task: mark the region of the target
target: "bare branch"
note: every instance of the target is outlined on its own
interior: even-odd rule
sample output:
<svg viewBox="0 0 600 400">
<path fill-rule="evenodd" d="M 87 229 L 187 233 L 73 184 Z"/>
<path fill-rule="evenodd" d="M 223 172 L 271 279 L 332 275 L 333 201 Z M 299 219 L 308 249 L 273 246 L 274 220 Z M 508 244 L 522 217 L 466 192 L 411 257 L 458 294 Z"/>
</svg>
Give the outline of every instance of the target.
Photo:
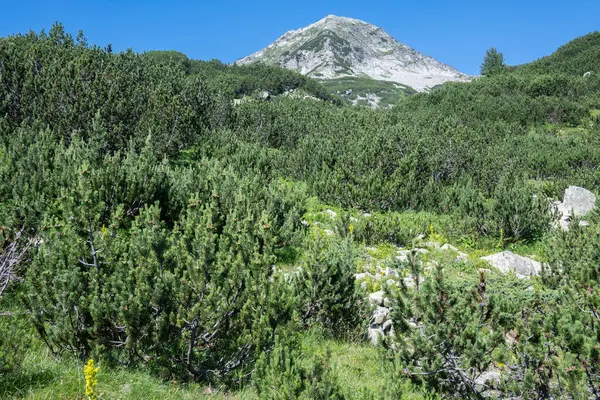
<svg viewBox="0 0 600 400">
<path fill-rule="evenodd" d="M 2 296 L 4 292 L 8 287 L 11 282 L 19 280 L 16 269 L 20 265 L 27 261 L 27 252 L 34 242 L 33 240 L 24 240 L 23 235 L 25 229 L 23 226 L 15 235 L 14 239 L 3 247 L 0 251 L 0 296 Z"/>
</svg>

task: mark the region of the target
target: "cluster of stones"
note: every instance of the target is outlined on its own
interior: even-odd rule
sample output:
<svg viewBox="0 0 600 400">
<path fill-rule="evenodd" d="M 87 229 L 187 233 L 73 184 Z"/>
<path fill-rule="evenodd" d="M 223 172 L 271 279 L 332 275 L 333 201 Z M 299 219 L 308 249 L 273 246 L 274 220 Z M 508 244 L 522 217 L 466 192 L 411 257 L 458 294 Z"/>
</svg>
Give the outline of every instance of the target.
<svg viewBox="0 0 600 400">
<path fill-rule="evenodd" d="M 369 302 L 376 307 L 372 316 L 369 322 L 368 336 L 370 341 L 373 345 L 377 345 L 386 335 L 393 335 L 393 323 L 390 317 L 391 307 L 390 301 L 385 296 L 385 294 L 382 290 L 369 295 Z"/>
<path fill-rule="evenodd" d="M 393 322 L 390 316 L 391 310 L 391 302 L 385 296 L 384 291 L 377 291 L 369 295 L 368 300 L 375 308 L 369 322 L 368 336 L 370 341 L 373 345 L 377 345 L 381 339 L 389 335 L 393 335 Z M 366 281 L 368 279 L 380 280 L 387 279 L 385 283 L 389 286 L 400 286 L 402 280 L 404 285 L 409 288 L 414 288 L 416 285 L 415 279 L 411 276 L 402 278 L 397 270 L 388 267 L 384 268 L 378 265 L 379 272 L 374 274 L 369 272 L 357 273 L 355 277 L 357 281 L 362 281 L 361 284 L 365 290 L 367 286 Z M 461 252 L 455 247 L 449 244 L 440 245 L 438 242 L 428 242 L 424 244 L 424 248 L 417 248 L 397 251 L 396 259 L 404 262 L 408 262 L 413 254 L 418 255 L 426 254 L 435 249 L 446 251 L 454 252 L 458 261 L 465 262 L 469 256 L 465 253 Z M 431 261 L 426 264 L 425 269 L 429 269 L 435 266 L 436 261 Z M 420 283 L 424 279 L 420 277 Z M 416 262 L 422 263 L 421 259 Z"/>
</svg>

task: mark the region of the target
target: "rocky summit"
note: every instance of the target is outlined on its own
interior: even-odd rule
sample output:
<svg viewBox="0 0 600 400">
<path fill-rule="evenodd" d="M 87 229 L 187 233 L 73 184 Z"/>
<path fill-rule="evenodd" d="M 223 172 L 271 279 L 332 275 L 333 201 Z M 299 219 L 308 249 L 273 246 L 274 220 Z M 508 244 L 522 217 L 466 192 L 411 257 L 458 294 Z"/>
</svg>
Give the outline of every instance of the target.
<svg viewBox="0 0 600 400">
<path fill-rule="evenodd" d="M 237 61 L 237 65 L 260 62 L 270 65 L 276 65 L 293 70 L 320 80 L 352 77 L 373 79 L 379 81 L 395 82 L 418 91 L 425 91 L 437 85 L 451 81 L 461 82 L 470 80 L 469 76 L 462 73 L 453 68 L 419 52 L 406 45 L 399 42 L 381 28 L 357 19 L 329 15 L 323 19 L 304 28 L 287 32 L 266 48 Z"/>
</svg>

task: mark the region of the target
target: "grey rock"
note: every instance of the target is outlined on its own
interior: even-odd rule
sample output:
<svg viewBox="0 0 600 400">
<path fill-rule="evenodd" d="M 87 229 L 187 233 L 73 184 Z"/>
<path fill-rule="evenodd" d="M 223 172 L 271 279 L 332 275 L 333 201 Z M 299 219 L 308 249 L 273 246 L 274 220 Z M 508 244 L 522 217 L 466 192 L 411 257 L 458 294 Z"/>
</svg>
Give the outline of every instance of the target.
<svg viewBox="0 0 600 400">
<path fill-rule="evenodd" d="M 575 186 L 569 186 L 565 191 L 562 202 L 560 201 L 553 201 L 552 205 L 558 214 L 558 218 L 554 225 L 555 228 L 559 228 L 567 232 L 573 217 L 579 217 L 584 216 L 594 209 L 595 206 L 596 196 L 587 189 Z"/>
<path fill-rule="evenodd" d="M 392 305 L 392 303 L 389 298 L 384 298 L 384 307 L 390 308 Z"/>
<path fill-rule="evenodd" d="M 382 326 L 382 328 L 384 333 L 388 333 L 391 329 L 393 324 L 392 320 L 388 319 L 387 322 L 386 320 Z"/>
<path fill-rule="evenodd" d="M 370 327 L 368 330 L 368 338 L 372 345 L 377 346 L 382 339 L 385 337 L 383 329 L 379 328 L 380 327 L 372 328 Z"/>
<path fill-rule="evenodd" d="M 455 247 L 449 244 L 444 244 L 441 248 L 442 250 L 447 251 L 459 252 L 458 248 Z"/>
<path fill-rule="evenodd" d="M 389 277 L 397 277 L 398 275 L 398 271 L 395 270 L 388 267 L 386 267 L 385 271 L 385 275 Z"/>
<path fill-rule="evenodd" d="M 377 307 L 373 314 L 372 319 L 371 317 L 372 324 L 377 325 L 382 325 L 387 319 L 390 312 L 389 308 L 383 307 Z"/>
<path fill-rule="evenodd" d="M 401 252 L 401 254 L 397 256 L 396 255 L 396 259 L 403 262 L 407 262 L 409 259 L 409 253 Z"/>
<path fill-rule="evenodd" d="M 439 243 L 437 242 L 430 241 L 425 243 L 425 247 L 433 249 L 439 249 L 441 247 Z"/>
<path fill-rule="evenodd" d="M 496 387 L 500 384 L 501 378 L 501 373 L 496 370 L 489 370 L 482 373 L 475 381 L 476 384 L 482 386 Z"/>
<path fill-rule="evenodd" d="M 373 276 L 371 273 L 365 272 L 363 273 L 359 273 L 355 274 L 355 280 L 364 280 L 368 278 L 373 278 Z"/>
<path fill-rule="evenodd" d="M 420 248 L 414 248 L 416 249 L 408 250 L 402 250 L 398 251 L 398 256 L 395 258 L 401 261 L 409 261 L 410 254 L 414 251 L 417 255 L 420 254 L 424 254 L 429 253 L 429 250 Z"/>
<path fill-rule="evenodd" d="M 411 289 L 416 287 L 416 283 L 413 277 L 407 277 L 403 279 L 403 281 L 406 287 Z M 424 278 L 420 276 L 419 283 L 423 283 L 424 282 Z"/>
<path fill-rule="evenodd" d="M 384 292 L 382 291 L 377 291 L 379 292 L 371 293 L 369 296 L 369 301 L 373 304 L 378 306 L 382 306 L 384 301 Z"/>
<path fill-rule="evenodd" d="M 325 212 L 331 219 L 335 219 L 337 215 L 338 214 L 334 211 L 330 209 L 328 209 Z"/>
<path fill-rule="evenodd" d="M 541 270 L 541 263 L 529 258 L 517 255 L 509 251 L 502 252 L 485 257 L 480 258 L 486 261 L 503 273 L 506 273 L 512 271 L 519 277 L 538 276 Z"/>
<path fill-rule="evenodd" d="M 585 78 L 587 78 L 591 76 L 592 75 L 592 71 L 588 71 L 584 73 L 583 76 Z"/>
<path fill-rule="evenodd" d="M 582 220 L 579 222 L 579 226 L 582 227 L 589 227 L 590 225 L 590 223 L 586 220 Z"/>
<path fill-rule="evenodd" d="M 577 186 L 569 186 L 565 191 L 563 200 L 563 204 L 569 211 L 572 210 L 574 216 L 578 217 L 580 216 L 584 216 L 594 209 L 596 197 L 591 191 Z"/>
<path fill-rule="evenodd" d="M 564 215 L 560 217 L 558 221 L 558 227 L 560 227 L 560 229 L 564 231 L 568 231 L 569 230 L 569 226 L 571 221 L 571 217 L 568 215 Z"/>
<path fill-rule="evenodd" d="M 468 255 L 467 253 L 459 252 L 458 253 L 456 260 L 459 261 L 466 262 L 468 259 Z"/>
</svg>

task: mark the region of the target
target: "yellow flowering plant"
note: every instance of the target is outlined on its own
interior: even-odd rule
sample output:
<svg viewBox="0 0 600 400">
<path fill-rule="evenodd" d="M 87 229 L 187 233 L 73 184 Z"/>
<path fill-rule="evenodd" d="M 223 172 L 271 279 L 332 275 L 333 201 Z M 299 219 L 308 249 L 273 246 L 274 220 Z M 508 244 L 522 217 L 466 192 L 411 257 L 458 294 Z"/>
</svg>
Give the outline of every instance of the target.
<svg viewBox="0 0 600 400">
<path fill-rule="evenodd" d="M 84 367 L 85 385 L 85 392 L 87 399 L 94 400 L 98 399 L 98 394 L 96 388 L 98 381 L 96 376 L 99 370 L 95 365 L 93 359 L 89 359 L 87 363 Z"/>
</svg>

